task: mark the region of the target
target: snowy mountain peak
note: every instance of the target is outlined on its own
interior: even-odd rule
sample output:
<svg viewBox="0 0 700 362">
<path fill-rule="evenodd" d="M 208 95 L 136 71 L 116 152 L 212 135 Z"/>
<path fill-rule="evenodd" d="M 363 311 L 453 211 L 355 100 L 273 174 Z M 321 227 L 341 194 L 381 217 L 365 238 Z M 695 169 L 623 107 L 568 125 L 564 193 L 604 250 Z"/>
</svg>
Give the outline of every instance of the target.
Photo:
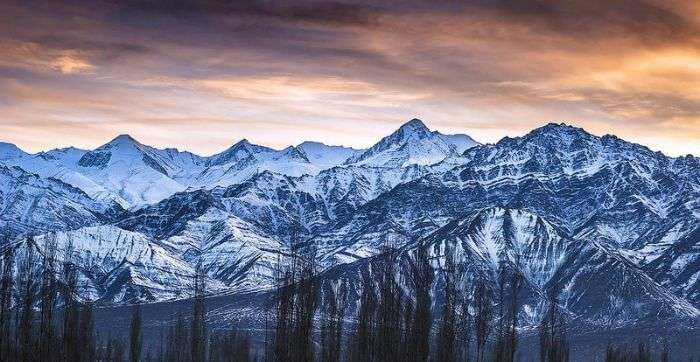
<svg viewBox="0 0 700 362">
<path fill-rule="evenodd" d="M 390 135 L 385 137 L 372 147 L 361 154 L 352 157 L 344 163 L 349 164 L 354 164 L 378 167 L 403 167 L 411 165 L 428 165 L 437 163 L 452 155 L 478 144 L 467 136 L 461 137 L 457 135 L 444 135 L 436 131 L 430 131 L 420 119 L 412 119 Z"/>
<path fill-rule="evenodd" d="M 249 148 L 253 146 L 254 146 L 248 139 L 244 138 L 234 144 L 231 148 Z"/>
<path fill-rule="evenodd" d="M 524 137 L 527 139 L 531 139 L 541 137 L 548 137 L 570 142 L 577 139 L 596 139 L 597 137 L 580 128 L 563 123 L 549 123 L 546 125 L 533 130 Z"/>
<path fill-rule="evenodd" d="M 263 291 L 274 284 L 275 261 L 281 251 L 289 247 L 292 229 L 319 249 L 320 265 L 333 271 L 321 277 L 357 278 L 371 264 L 362 259 L 377 255 L 388 239 L 409 254 L 419 242 L 429 246 L 438 269 L 447 247 L 454 248 L 456 261 L 468 266 L 465 277 L 492 278 L 503 264 L 520 270 L 528 289 L 523 291 L 529 321 L 537 323 L 546 294 L 558 292 L 568 313 L 579 320 L 596 322 L 601 315 L 613 315 L 620 326 L 657 316 L 661 310 L 697 323 L 700 305 L 697 272 L 700 258 L 697 247 L 700 210 L 700 159 L 691 157 L 669 158 L 613 136 L 598 137 L 567 124 L 548 124 L 525 135 L 478 147 L 468 135 L 446 135 L 428 129 L 423 122 L 414 118 L 366 151 L 308 141 L 279 151 L 242 140 L 216 156 L 202 157 L 172 149 L 155 149 L 123 134 L 97 150 L 54 150 L 0 162 L 0 232 L 15 235 L 59 231 L 59 246 L 71 239 L 82 270 L 91 271 L 82 277 L 95 287 L 80 297 L 108 303 L 130 303 L 130 290 L 139 290 L 150 302 L 181 298 L 198 260 L 209 274 L 209 293 Z M 0 155 L 21 152 L 12 144 L 0 144 Z"/>
<path fill-rule="evenodd" d="M 301 150 L 292 146 L 290 146 L 278 152 L 280 153 L 274 158 L 281 160 L 285 159 L 288 160 L 292 160 L 302 162 L 310 162 L 305 153 Z"/>
<path fill-rule="evenodd" d="M 420 120 L 415 118 L 404 124 L 396 131 L 391 135 L 389 137 L 395 140 L 397 139 L 406 140 L 410 138 L 423 138 L 428 137 L 432 134 L 431 130 Z"/>
<path fill-rule="evenodd" d="M 131 136 L 127 134 L 121 134 L 116 137 L 106 144 L 97 149 L 104 149 L 118 147 L 138 145 L 142 145 L 138 141 Z"/>
<path fill-rule="evenodd" d="M 206 163 L 210 166 L 222 165 L 234 162 L 238 162 L 253 155 L 261 153 L 266 153 L 275 152 L 272 149 L 250 143 L 247 139 L 242 139 L 229 148 L 222 152 L 209 157 Z"/>
<path fill-rule="evenodd" d="M 430 131 L 427 126 L 426 126 L 422 120 L 415 118 L 413 118 L 407 122 L 402 125 L 399 129 L 400 130 L 404 129 L 404 130 L 425 131 Z"/>
<path fill-rule="evenodd" d="M 0 160 L 7 160 L 16 158 L 21 157 L 27 155 L 27 154 L 15 145 L 11 143 L 0 142 Z"/>
<path fill-rule="evenodd" d="M 322 169 L 332 168 L 341 164 L 351 157 L 359 154 L 365 151 L 341 146 L 330 146 L 320 142 L 306 141 L 295 147 L 301 151 L 312 164 L 316 165 Z"/>
</svg>

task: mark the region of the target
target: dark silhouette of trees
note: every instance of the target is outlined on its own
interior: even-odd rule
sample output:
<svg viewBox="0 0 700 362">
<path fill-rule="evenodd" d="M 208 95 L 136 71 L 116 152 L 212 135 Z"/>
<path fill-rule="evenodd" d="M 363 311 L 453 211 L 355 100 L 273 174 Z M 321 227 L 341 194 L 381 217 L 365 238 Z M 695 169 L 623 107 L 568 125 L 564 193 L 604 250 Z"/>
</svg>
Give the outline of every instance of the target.
<svg viewBox="0 0 700 362">
<path fill-rule="evenodd" d="M 500 361 L 511 362 L 514 360 L 517 347 L 517 337 L 518 295 L 522 281 L 522 276 L 518 270 L 514 268 L 510 269 L 505 262 L 501 262 L 499 269 L 499 305 L 497 334 L 494 349 L 494 361 Z M 518 265 L 518 258 L 516 258 L 516 265 Z"/>
<path fill-rule="evenodd" d="M 402 338 L 403 322 L 402 314 L 403 310 L 401 294 L 399 288 L 396 278 L 395 261 L 395 250 L 390 247 L 385 247 L 382 256 L 379 260 L 380 273 L 378 277 L 379 281 L 378 289 L 380 296 L 377 312 L 377 321 L 376 346 L 377 358 L 381 361 L 395 361 L 400 359 L 400 346 Z"/>
<path fill-rule="evenodd" d="M 59 262 L 57 257 L 59 248 L 56 234 L 50 234 L 40 238 L 28 238 L 21 243 L 7 243 L 1 245 L 0 272 L 0 361 L 74 361 L 78 362 L 109 361 L 122 362 L 127 358 L 132 361 L 154 360 L 149 345 L 147 357 L 142 356 L 143 340 L 141 307 L 137 304 L 133 307 L 127 347 L 119 337 L 97 338 L 94 331 L 95 323 L 92 303 L 78 299 L 78 268 L 74 261 L 74 248 L 69 238 L 63 247 L 63 259 Z M 203 274 L 199 267 L 195 276 L 193 306 L 189 327 L 181 316 L 169 336 L 167 345 L 162 347 L 157 357 L 158 361 L 252 361 L 249 336 L 235 329 L 216 334 L 209 338 L 206 331 L 204 295 L 205 287 Z M 295 314 L 306 318 L 306 329 L 300 328 L 309 340 L 313 330 L 313 313 L 296 310 Z M 333 318 L 342 321 L 343 312 L 337 312 Z M 335 336 L 342 336 L 342 329 L 334 327 Z M 315 296 L 313 289 L 307 289 L 308 296 Z M 344 312 L 345 298 L 338 306 Z M 335 344 L 340 348 L 340 340 Z"/>
<path fill-rule="evenodd" d="M 278 288 L 275 295 L 275 315 L 273 353 L 265 353 L 266 360 L 287 361 L 373 361 L 383 362 L 468 361 L 471 336 L 476 342 L 476 361 L 483 362 L 488 354 L 495 361 L 514 361 L 518 345 L 518 317 L 523 279 L 517 262 L 500 264 L 496 286 L 491 288 L 487 278 L 475 279 L 473 295 L 464 284 L 467 264 L 456 265 L 454 249 L 447 247 L 441 274 L 435 274 L 430 261 L 428 246 L 419 244 L 413 256 L 387 247 L 362 270 L 362 285 L 354 328 L 347 333 L 345 320 L 354 292 L 347 281 L 322 284 L 316 269 L 314 249 L 296 245 L 279 269 Z M 101 338 L 95 334 L 95 317 L 92 302 L 79 299 L 78 273 L 72 245 L 68 238 L 62 261 L 56 236 L 51 235 L 41 238 L 29 238 L 23 243 L 3 245 L 0 266 L 0 361 L 125 361 L 200 361 L 231 362 L 254 360 L 251 338 L 243 330 L 233 326 L 207 333 L 205 294 L 205 274 L 198 265 L 194 278 L 191 312 L 179 317 L 159 346 L 144 339 L 142 307 L 133 305 L 129 330 L 118 331 L 117 337 Z M 545 315 L 539 327 L 540 360 L 544 362 L 569 361 L 566 318 L 558 303 L 557 285 L 549 286 L 550 294 Z M 609 345 L 605 352 L 605 360 L 612 362 L 670 360 L 670 350 L 665 342 L 662 350 L 652 351 L 649 344 L 643 342 L 631 348 Z M 437 275 L 445 282 L 437 284 L 442 300 L 439 316 L 432 325 L 433 283 Z M 316 309 L 320 310 L 320 324 L 315 325 Z M 79 269 L 87 276 L 90 270 Z"/>
<path fill-rule="evenodd" d="M 496 339 L 493 351 L 494 355 L 493 360 L 498 362 L 505 361 L 506 348 L 505 343 L 506 345 L 505 319 L 504 308 L 506 301 L 505 297 L 506 281 L 506 272 L 505 261 L 501 261 L 499 265 L 498 278 L 498 302 L 499 300 L 498 309 L 497 322 Z"/>
<path fill-rule="evenodd" d="M 605 358 L 605 362 L 649 362 L 654 361 L 652 354 L 648 346 L 645 342 L 639 342 L 636 349 L 627 349 L 626 347 L 614 346 L 609 344 L 606 349 Z M 658 359 L 662 361 L 662 358 Z"/>
<path fill-rule="evenodd" d="M 605 353 L 605 362 L 650 362 L 655 361 L 668 362 L 670 359 L 670 352 L 667 341 L 663 342 L 661 351 L 657 354 L 654 354 L 651 350 L 650 343 L 643 341 L 637 343 L 636 348 L 625 345 L 619 346 L 608 344 Z"/>
<path fill-rule="evenodd" d="M 161 354 L 161 360 L 172 362 L 182 362 L 187 361 L 191 358 L 190 345 L 189 331 L 186 326 L 185 321 L 182 315 L 178 313 L 175 325 L 171 326 L 166 339 L 166 345 Z"/>
<path fill-rule="evenodd" d="M 539 329 L 540 353 L 540 361 L 545 362 L 564 362 L 569 360 L 569 348 L 566 333 L 566 322 L 564 316 L 560 311 L 558 307 L 558 298 L 556 285 L 551 289 L 552 291 L 550 299 L 547 314 L 540 324 Z"/>
<path fill-rule="evenodd" d="M 416 251 L 416 262 L 412 265 L 411 276 L 416 303 L 412 311 L 412 317 L 409 310 L 410 304 L 407 305 L 406 314 L 411 320 L 405 324 L 406 331 L 409 336 L 406 344 L 408 349 L 407 357 L 411 360 L 419 362 L 427 361 L 430 355 L 430 336 L 432 321 L 432 315 L 431 311 L 432 305 L 431 291 L 433 283 L 434 275 L 432 267 L 430 263 L 428 245 L 420 245 Z"/>
<path fill-rule="evenodd" d="M 143 341 L 142 326 L 141 307 L 139 303 L 135 303 L 132 308 L 132 316 L 130 326 L 130 361 L 135 362 L 140 361 Z"/>
<path fill-rule="evenodd" d="M 455 347 L 456 337 L 456 326 L 455 328 L 456 316 L 457 293 L 455 275 L 456 271 L 453 250 L 448 245 L 445 249 L 445 263 L 443 271 L 444 280 L 442 317 L 437 342 L 437 360 L 441 361 L 450 362 L 456 360 L 456 351 Z"/>
<path fill-rule="evenodd" d="M 242 333 L 234 327 L 226 332 L 214 333 L 210 338 L 208 362 L 244 362 L 253 361 L 253 360 L 250 350 L 250 340 L 248 336 Z"/>
<path fill-rule="evenodd" d="M 200 264 L 197 268 L 193 285 L 194 293 L 194 297 L 191 324 L 191 330 L 190 334 L 191 338 L 191 361 L 196 362 L 201 362 L 205 360 L 206 338 L 206 322 L 205 318 L 206 312 L 206 308 L 204 296 L 205 290 L 205 280 Z"/>
<path fill-rule="evenodd" d="M 290 264 L 282 266 L 281 253 L 278 253 L 277 271 L 276 302 L 275 319 L 274 360 L 287 360 L 291 357 L 290 350 L 291 332 L 293 327 L 295 303 L 296 255 L 294 254 Z"/>
<path fill-rule="evenodd" d="M 17 347 L 19 352 L 18 359 L 22 361 L 30 361 L 33 357 L 33 342 L 34 344 L 32 327 L 34 316 L 34 311 L 35 299 L 37 295 L 37 273 L 35 257 L 35 243 L 33 238 L 27 239 L 27 246 L 24 250 L 24 254 L 18 264 L 19 291 L 19 304 L 17 309 L 18 315 L 17 321 L 18 325 L 17 332 Z"/>
<path fill-rule="evenodd" d="M 276 298 L 276 314 L 274 352 L 274 359 L 278 361 L 307 361 L 314 360 L 315 354 L 313 343 L 314 321 L 317 305 L 316 255 L 314 246 L 304 247 L 300 244 L 293 244 L 290 257 L 286 259 L 284 263 L 278 258 L 278 270 Z"/>
<path fill-rule="evenodd" d="M 320 356 L 322 361 L 333 362 L 337 362 L 341 360 L 342 348 L 343 329 L 345 314 L 347 303 L 347 285 L 343 283 L 335 287 L 331 286 L 324 297 L 322 310 L 323 314 L 322 320 L 320 344 L 321 354 Z"/>
<path fill-rule="evenodd" d="M 662 349 L 659 360 L 662 362 L 669 362 L 670 360 L 670 352 L 669 345 L 667 340 L 664 340 Z"/>
<path fill-rule="evenodd" d="M 484 279 L 477 280 L 474 294 L 474 310 L 475 308 L 474 322 L 476 342 L 476 362 L 483 362 L 486 354 L 486 344 L 492 328 L 492 307 L 493 299 L 491 290 Z"/>
<path fill-rule="evenodd" d="M 458 319 L 457 328 L 457 337 L 456 339 L 457 343 L 456 348 L 457 360 L 462 361 L 469 361 L 470 357 L 471 324 L 471 315 L 469 311 L 470 305 L 470 300 L 469 289 L 465 284 L 462 291 L 459 295 L 457 321 Z"/>
<path fill-rule="evenodd" d="M 63 325 L 63 352 L 66 359 L 73 361 L 80 359 L 78 355 L 80 348 L 79 346 L 80 342 L 78 338 L 79 318 L 79 306 L 76 299 L 77 278 L 78 280 L 77 268 L 73 261 L 73 254 L 74 252 L 72 243 L 69 239 L 64 254 L 62 276 L 64 285 L 63 288 L 63 302 L 64 300 L 63 311 L 64 316 Z"/>
<path fill-rule="evenodd" d="M 47 361 L 53 356 L 53 352 L 52 348 L 55 340 L 53 318 L 53 313 L 56 301 L 56 283 L 57 277 L 56 273 L 55 260 L 57 249 L 55 234 L 49 234 L 44 239 L 40 294 L 40 316 L 39 339 L 38 343 L 39 347 L 38 355 L 41 360 Z"/>
<path fill-rule="evenodd" d="M 12 317 L 11 313 L 12 293 L 14 282 L 14 247 L 6 244 L 2 260 L 2 276 L 0 282 L 0 360 L 4 361 L 9 360 L 11 356 L 12 336 Z"/>
<path fill-rule="evenodd" d="M 123 362 L 125 358 L 125 348 L 122 340 L 118 338 L 113 338 L 109 343 L 109 352 L 107 358 L 104 360 L 115 362 Z"/>
<path fill-rule="evenodd" d="M 313 336 L 314 328 L 314 318 L 317 306 L 317 286 L 315 278 L 316 274 L 315 249 L 309 248 L 297 260 L 300 271 L 294 298 L 297 300 L 294 303 L 295 309 L 293 321 L 292 336 L 291 344 L 293 348 L 290 361 L 310 361 L 314 360 Z"/>
<path fill-rule="evenodd" d="M 376 361 L 375 348 L 377 317 L 377 303 L 371 274 L 368 272 L 362 275 L 363 284 L 357 319 L 357 323 L 353 339 L 353 344 L 352 353 L 349 358 L 354 361 Z"/>
<path fill-rule="evenodd" d="M 510 362 L 514 361 L 518 345 L 517 326 L 518 322 L 519 302 L 518 298 L 523 281 L 523 276 L 520 271 L 517 269 L 511 272 L 509 287 L 510 291 L 510 305 L 508 309 L 507 320 L 507 327 L 505 335 L 506 342 L 505 351 L 506 360 Z M 519 266 L 519 257 L 516 257 L 516 266 Z"/>
</svg>

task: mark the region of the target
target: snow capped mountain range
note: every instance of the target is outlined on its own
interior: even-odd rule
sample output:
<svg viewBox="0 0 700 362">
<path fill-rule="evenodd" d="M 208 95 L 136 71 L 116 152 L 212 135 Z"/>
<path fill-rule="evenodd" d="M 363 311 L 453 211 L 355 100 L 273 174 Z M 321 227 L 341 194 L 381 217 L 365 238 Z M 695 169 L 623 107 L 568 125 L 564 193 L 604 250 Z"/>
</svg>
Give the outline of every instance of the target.
<svg viewBox="0 0 700 362">
<path fill-rule="evenodd" d="M 561 306 L 576 320 L 592 325 L 630 326 L 662 320 L 697 325 L 700 320 L 700 159 L 692 156 L 673 158 L 612 136 L 597 137 L 581 129 L 562 124 L 548 124 L 522 136 L 482 145 L 465 135 L 445 135 L 427 128 L 420 120 L 413 119 L 365 151 L 310 142 L 278 150 L 241 141 L 209 158 L 173 149 L 156 149 L 123 135 L 91 151 L 68 148 L 28 155 L 12 144 L 0 143 L 0 226 L 7 247 L 42 249 L 50 237 L 62 248 L 73 245 L 81 273 L 82 297 L 108 304 L 185 298 L 196 266 L 200 262 L 209 277 L 208 287 L 211 294 L 267 290 L 273 286 L 276 261 L 298 242 L 315 247 L 323 279 L 330 283 L 344 280 L 356 287 L 388 242 L 400 250 L 399 264 L 409 266 L 418 245 L 428 245 L 435 270 L 444 266 L 446 250 L 453 251 L 468 284 L 477 277 L 495 281 L 498 268 L 504 264 L 523 273 L 526 284 L 522 317 L 525 323 L 537 323 L 550 295 L 558 294 Z"/>
</svg>

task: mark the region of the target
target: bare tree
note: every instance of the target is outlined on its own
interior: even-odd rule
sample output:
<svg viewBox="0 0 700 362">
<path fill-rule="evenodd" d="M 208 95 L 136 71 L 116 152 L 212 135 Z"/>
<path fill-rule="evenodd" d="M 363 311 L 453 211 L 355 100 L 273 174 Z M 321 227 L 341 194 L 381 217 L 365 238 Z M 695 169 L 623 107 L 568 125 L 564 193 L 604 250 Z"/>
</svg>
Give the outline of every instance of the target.
<svg viewBox="0 0 700 362">
<path fill-rule="evenodd" d="M 250 338 L 233 326 L 228 332 L 217 333 L 212 336 L 210 340 L 209 355 L 208 361 L 213 362 L 245 362 L 252 361 L 253 359 L 250 352 Z"/>
<path fill-rule="evenodd" d="M 394 361 L 400 358 L 400 346 L 402 334 L 402 315 L 403 311 L 401 296 L 396 278 L 395 265 L 395 260 L 396 256 L 394 247 L 389 246 L 385 246 L 381 257 L 378 261 L 380 270 L 379 281 L 379 292 L 380 296 L 378 308 L 376 342 L 377 356 L 380 361 Z"/>
<path fill-rule="evenodd" d="M 370 272 L 362 274 L 363 285 L 359 308 L 355 333 L 353 343 L 353 350 L 351 356 L 351 361 L 375 361 L 376 357 L 375 348 L 377 316 L 377 303 L 371 276 Z"/>
<path fill-rule="evenodd" d="M 492 292 L 483 278 L 480 278 L 476 284 L 474 300 L 474 306 L 475 310 L 474 321 L 476 340 L 476 354 L 477 362 L 484 362 L 486 345 L 492 326 Z"/>
<path fill-rule="evenodd" d="M 508 322 L 505 338 L 506 338 L 506 359 L 510 362 L 514 361 L 518 343 L 517 334 L 518 311 L 520 307 L 518 298 L 523 280 L 523 276 L 519 269 L 516 269 L 511 273 L 509 285 L 509 291 L 510 299 L 509 312 L 507 316 Z M 519 267 L 519 255 L 516 258 L 516 266 Z"/>
<path fill-rule="evenodd" d="M 662 362 L 669 362 L 670 360 L 670 355 L 669 344 L 667 340 L 664 340 L 663 343 L 662 351 L 659 360 Z"/>
<path fill-rule="evenodd" d="M 139 303 L 136 303 L 132 308 L 132 317 L 130 325 L 130 361 L 135 362 L 140 361 L 143 341 L 142 326 L 141 307 Z"/>
<path fill-rule="evenodd" d="M 455 342 L 456 338 L 456 326 L 455 328 L 457 292 L 455 281 L 455 275 L 456 271 L 453 251 L 451 247 L 445 246 L 445 265 L 443 270 L 444 280 L 442 318 L 439 331 L 437 345 L 437 360 L 449 362 L 456 360 Z"/>
<path fill-rule="evenodd" d="M 191 361 L 196 362 L 201 362 L 205 360 L 206 334 L 206 323 L 205 318 L 206 312 L 206 308 L 204 296 L 205 290 L 205 279 L 201 268 L 201 264 L 198 264 L 195 274 L 193 286 L 194 292 L 194 299 L 193 304 L 190 336 L 191 334 Z"/>
<path fill-rule="evenodd" d="M 64 304 L 64 308 L 63 333 L 62 337 L 64 358 L 73 361 L 78 360 L 79 346 L 78 332 L 79 324 L 79 309 L 76 299 L 77 277 L 78 279 L 77 268 L 73 260 L 73 247 L 72 240 L 69 239 L 64 252 L 62 276 L 64 285 L 62 289 Z"/>
<path fill-rule="evenodd" d="M 321 361 L 336 362 L 340 361 L 342 351 L 341 346 L 345 313 L 347 302 L 347 286 L 344 282 L 336 286 L 330 286 L 324 299 L 322 324 L 321 329 Z"/>
<path fill-rule="evenodd" d="M 315 315 L 317 304 L 317 297 L 318 283 L 316 279 L 316 263 L 315 248 L 311 246 L 305 246 L 294 239 L 296 233 L 292 233 L 291 256 L 282 263 L 281 259 L 282 253 L 280 252 L 278 257 L 276 299 L 276 313 L 274 352 L 274 359 L 280 361 L 303 361 L 314 360 L 313 336 Z"/>
<path fill-rule="evenodd" d="M 647 342 L 641 341 L 637 344 L 637 349 L 629 349 L 624 346 L 615 346 L 608 344 L 605 354 L 605 362 L 641 362 L 664 361 L 668 361 L 669 356 L 667 348 L 663 350 L 657 360 L 654 355 L 653 355 Z"/>
<path fill-rule="evenodd" d="M 427 361 L 430 355 L 430 334 L 432 322 L 431 310 L 432 306 L 431 292 L 434 276 L 432 267 L 430 263 L 428 245 L 420 245 L 416 252 L 416 259 L 412 269 L 412 278 L 416 301 L 412 320 L 410 326 L 407 324 L 406 328 L 410 331 L 410 337 L 408 345 L 411 351 L 409 358 L 419 362 Z"/>
<path fill-rule="evenodd" d="M 182 314 L 178 313 L 175 325 L 170 328 L 166 341 L 165 349 L 161 355 L 161 359 L 170 362 L 182 362 L 190 360 L 191 356 L 190 348 L 190 339 L 185 321 Z"/>
<path fill-rule="evenodd" d="M 456 348 L 457 358 L 460 361 L 469 361 L 471 332 L 471 316 L 469 310 L 470 306 L 469 291 L 466 284 L 459 295 L 458 307 L 457 340 L 459 342 Z"/>
<path fill-rule="evenodd" d="M 295 283 L 296 255 L 294 254 L 289 264 L 283 262 L 281 258 L 282 252 L 278 252 L 277 269 L 277 279 L 276 292 L 275 329 L 274 352 L 274 359 L 280 361 L 291 360 L 291 347 L 290 345 L 292 330 L 294 322 L 295 298 Z"/>
<path fill-rule="evenodd" d="M 547 314 L 539 326 L 540 352 L 540 361 L 545 362 L 566 362 L 569 358 L 569 349 L 566 337 L 566 322 L 564 317 L 558 307 L 558 295 L 556 294 L 558 289 L 555 284 L 551 289 L 549 304 Z"/>
<path fill-rule="evenodd" d="M 12 345 L 11 341 L 12 317 L 11 313 L 12 293 L 14 282 L 14 249 L 12 245 L 6 245 L 3 253 L 2 266 L 2 278 L 0 281 L 0 360 L 9 360 L 11 356 L 10 350 Z"/>
<path fill-rule="evenodd" d="M 30 237 L 27 241 L 23 256 L 18 265 L 19 269 L 20 303 L 18 310 L 19 316 L 17 320 L 18 325 L 17 332 L 17 346 L 19 350 L 19 360 L 24 361 L 29 361 L 33 359 L 33 336 L 32 323 L 34 316 L 34 307 L 37 290 L 35 260 L 34 250 L 35 248 L 35 243 L 34 239 Z"/>
<path fill-rule="evenodd" d="M 40 360 L 49 360 L 53 355 L 52 347 L 54 343 L 54 337 L 53 312 L 56 301 L 56 273 L 55 260 L 57 248 L 57 244 L 55 234 L 49 234 L 44 238 L 44 242 L 42 267 L 40 299 L 41 303 L 40 318 L 39 353 Z"/>
<path fill-rule="evenodd" d="M 506 267 L 506 263 L 503 259 L 499 264 L 498 277 L 498 310 L 496 334 L 496 340 L 494 344 L 493 353 L 494 355 L 493 360 L 497 362 L 501 362 L 505 361 L 506 350 L 505 321 L 504 309 L 506 302 L 505 294 L 506 284 L 506 275 L 507 271 Z"/>
<path fill-rule="evenodd" d="M 308 246 L 297 260 L 297 264 L 299 269 L 299 278 L 298 285 L 295 289 L 295 309 L 294 313 L 291 344 L 293 348 L 291 361 L 311 361 L 315 359 L 314 355 L 313 340 L 312 340 L 314 328 L 313 322 L 317 305 L 317 290 L 315 252 L 315 248 Z"/>
</svg>

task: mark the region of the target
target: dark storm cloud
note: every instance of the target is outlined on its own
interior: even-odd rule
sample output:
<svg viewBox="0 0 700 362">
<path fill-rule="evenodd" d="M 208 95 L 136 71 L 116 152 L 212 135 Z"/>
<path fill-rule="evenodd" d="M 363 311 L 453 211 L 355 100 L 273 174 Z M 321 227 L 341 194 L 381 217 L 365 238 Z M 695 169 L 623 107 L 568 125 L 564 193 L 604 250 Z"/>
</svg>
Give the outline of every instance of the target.
<svg viewBox="0 0 700 362">
<path fill-rule="evenodd" d="M 99 41 L 87 39 L 82 39 L 70 36 L 60 36 L 53 34 L 48 34 L 27 38 L 31 42 L 36 43 L 44 47 L 54 49 L 64 49 L 66 48 L 84 51 L 96 51 L 108 49 L 113 50 L 117 53 L 132 54 L 140 54 L 148 52 L 149 48 L 143 45 L 124 42 L 119 42 Z"/>
<path fill-rule="evenodd" d="M 694 24 L 677 12 L 659 5 L 644 1 L 634 0 L 618 0 L 614 1 L 600 0 L 570 0 L 566 1 L 548 0 L 506 0 L 498 2 L 494 7 L 511 18 L 554 32 L 563 33 L 582 38 L 589 37 L 601 37 L 616 34 L 640 38 L 645 41 L 664 41 L 684 39 L 698 35 L 697 24 Z"/>
<path fill-rule="evenodd" d="M 138 11 L 161 15 L 170 15 L 179 17 L 206 16 L 254 16 L 274 18 L 287 21 L 303 21 L 334 24 L 351 24 L 366 25 L 371 23 L 373 16 L 379 9 L 376 7 L 365 4 L 337 2 L 304 2 L 295 4 L 294 2 L 274 2 L 250 0 L 228 1 L 207 0 L 203 1 L 126 1 L 119 4 L 120 11 L 127 12 Z"/>
</svg>

